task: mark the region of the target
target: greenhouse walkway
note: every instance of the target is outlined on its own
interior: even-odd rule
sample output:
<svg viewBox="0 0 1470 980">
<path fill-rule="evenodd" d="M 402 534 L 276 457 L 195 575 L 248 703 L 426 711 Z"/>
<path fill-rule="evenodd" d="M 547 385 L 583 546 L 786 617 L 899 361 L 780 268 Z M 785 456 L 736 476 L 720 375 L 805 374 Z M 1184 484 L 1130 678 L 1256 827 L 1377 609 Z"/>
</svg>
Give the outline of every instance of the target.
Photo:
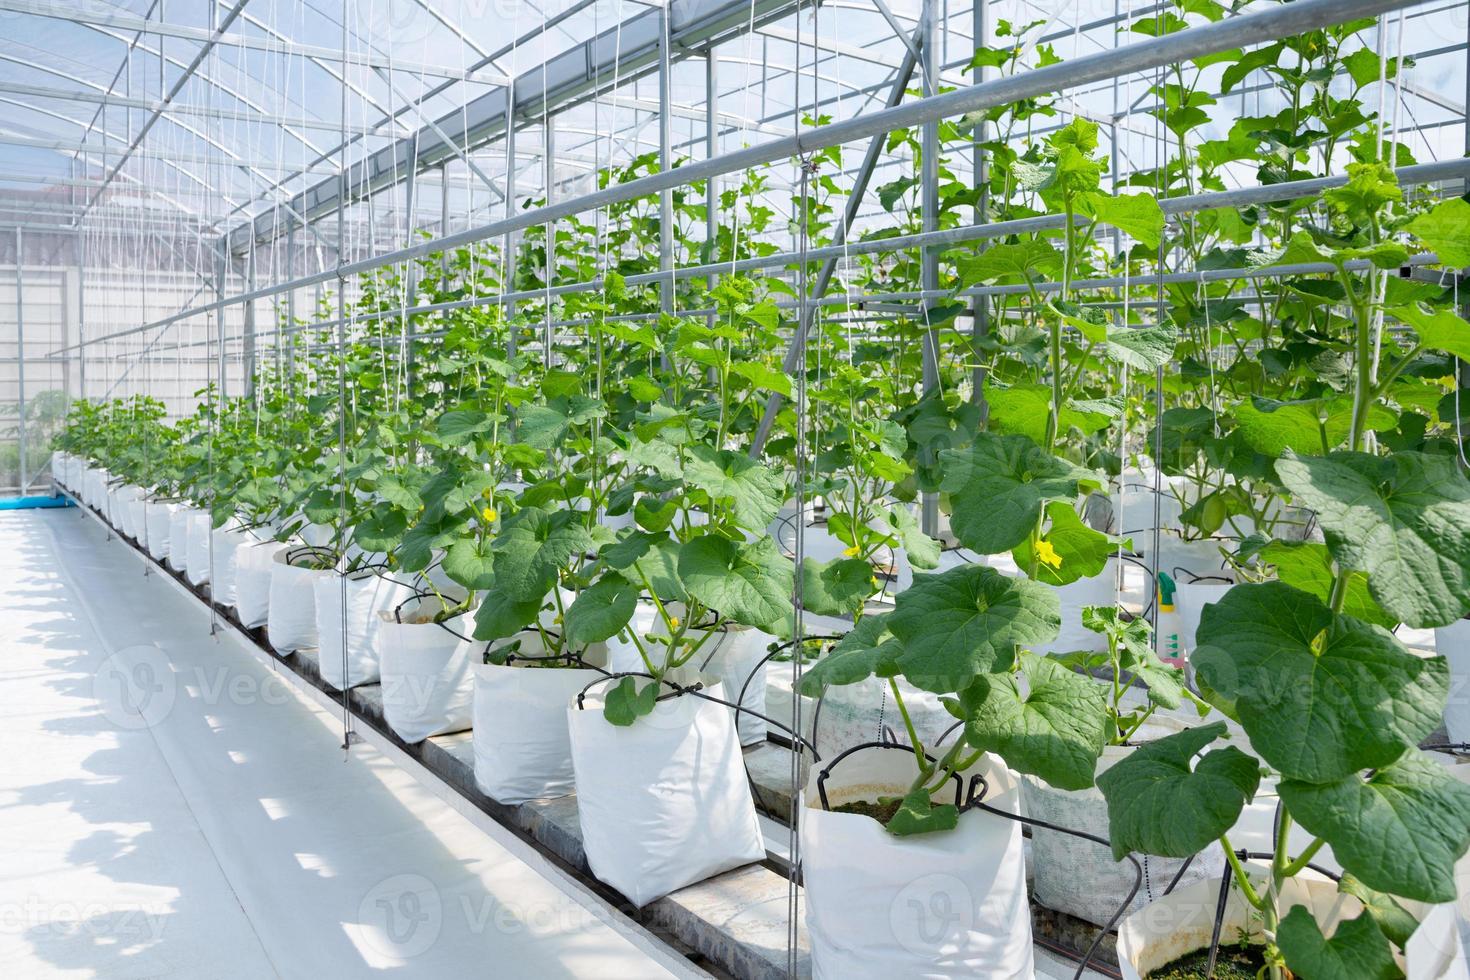
<svg viewBox="0 0 1470 980">
<path fill-rule="evenodd" d="M 142 564 L 95 522 L 73 508 L 0 514 L 0 806 L 0 977 L 363 977 L 367 976 L 646 977 L 690 975 L 688 966 L 511 838 L 487 833 L 371 746 L 358 744 L 344 759 L 339 720 L 307 702 L 228 631 L 211 639 L 204 610 L 156 574 L 145 579 Z"/>
</svg>

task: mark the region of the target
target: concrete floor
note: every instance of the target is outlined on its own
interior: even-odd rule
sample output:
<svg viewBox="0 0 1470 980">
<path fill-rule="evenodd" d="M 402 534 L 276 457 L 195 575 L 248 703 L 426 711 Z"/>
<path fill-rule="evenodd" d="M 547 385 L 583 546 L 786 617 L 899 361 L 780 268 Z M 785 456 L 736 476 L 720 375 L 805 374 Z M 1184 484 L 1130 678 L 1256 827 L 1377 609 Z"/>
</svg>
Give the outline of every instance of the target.
<svg viewBox="0 0 1470 980">
<path fill-rule="evenodd" d="M 340 751 L 340 721 L 305 701 L 232 637 L 211 638 L 204 609 L 158 577 L 144 578 L 141 562 L 76 509 L 0 513 L 0 880 L 0 977 L 203 978 L 441 976 L 648 978 L 689 974 L 687 966 L 509 840 L 487 833 L 368 745 Z"/>
</svg>

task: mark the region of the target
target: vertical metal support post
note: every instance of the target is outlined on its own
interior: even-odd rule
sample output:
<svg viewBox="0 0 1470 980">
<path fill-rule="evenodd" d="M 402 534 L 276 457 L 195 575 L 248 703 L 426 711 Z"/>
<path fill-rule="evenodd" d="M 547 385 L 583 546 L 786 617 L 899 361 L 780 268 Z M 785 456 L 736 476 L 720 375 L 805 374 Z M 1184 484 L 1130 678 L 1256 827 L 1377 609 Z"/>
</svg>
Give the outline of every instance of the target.
<svg viewBox="0 0 1470 980">
<path fill-rule="evenodd" d="M 938 185 L 939 121 L 924 123 L 922 131 L 921 190 L 922 230 L 927 233 L 938 229 L 939 193 Z M 938 0 L 923 0 L 920 49 L 923 97 L 928 98 L 937 94 L 939 71 L 938 23 L 943 10 Z M 928 328 L 921 336 L 924 395 L 928 396 L 937 390 L 939 384 L 937 330 Z M 921 287 L 926 295 L 938 289 L 938 249 L 924 246 L 921 251 Z M 924 533 L 933 536 L 938 534 L 938 495 L 927 491 L 921 498 L 921 527 Z M 933 301 L 927 298 L 923 302 L 926 320 Z"/>
<path fill-rule="evenodd" d="M 989 123 L 982 119 L 975 129 L 972 145 L 972 187 L 978 191 L 973 218 L 978 225 L 988 222 L 988 197 L 989 177 L 985 144 L 989 138 Z M 972 304 L 972 338 L 977 356 L 982 340 L 990 334 L 990 298 L 977 296 Z M 989 406 L 984 391 L 987 375 L 986 368 L 977 364 L 972 371 L 972 402 L 979 410 L 981 427 L 988 425 Z M 988 14 L 989 0 L 973 0 L 972 19 L 973 47 L 978 48 L 988 43 Z M 985 82 L 988 70 L 983 64 L 978 70 L 977 82 Z M 988 246 L 987 242 L 981 245 L 982 250 Z"/>
<path fill-rule="evenodd" d="M 23 232 L 18 224 L 15 229 L 15 286 L 16 294 L 15 303 L 18 395 L 18 471 L 20 495 L 24 495 L 28 486 L 25 372 L 26 355 L 25 350 L 23 286 Z"/>
<path fill-rule="evenodd" d="M 243 345 L 242 360 L 243 392 L 247 397 L 253 395 L 255 390 L 257 314 L 256 301 L 252 299 L 245 302 L 243 312 Z M 245 290 L 248 294 L 256 289 L 257 275 L 257 257 L 255 241 L 252 235 L 246 258 L 245 271 Z"/>
<path fill-rule="evenodd" d="M 660 172 L 668 173 L 672 166 L 671 123 L 671 29 L 668 3 L 660 6 L 660 35 L 658 68 L 659 136 L 659 156 Z M 674 308 L 673 247 L 673 189 L 664 189 L 660 195 L 660 271 L 669 277 L 660 282 L 661 311 L 671 314 Z"/>
<path fill-rule="evenodd" d="M 554 284 L 556 268 L 556 241 L 557 225 L 554 220 L 545 224 L 544 273 L 544 282 L 547 288 L 544 313 L 543 346 L 544 367 L 548 369 L 553 366 L 553 333 L 552 299 L 550 288 Z M 553 117 L 548 113 L 543 117 L 543 147 L 544 151 L 543 172 L 545 191 L 545 203 L 549 205 L 553 202 L 555 191 L 555 125 Z"/>
<path fill-rule="evenodd" d="M 706 98 L 706 156 L 710 159 L 716 158 L 719 151 L 718 96 L 718 55 L 712 47 L 707 53 L 705 78 Z M 716 261 L 714 248 L 718 233 L 719 179 L 711 175 L 707 182 L 706 191 L 706 254 L 704 261 L 710 263 Z M 717 274 L 711 273 L 708 278 L 708 287 L 712 291 L 718 281 Z M 712 329 L 715 325 L 716 315 L 711 313 L 707 323 Z"/>
<path fill-rule="evenodd" d="M 417 262 L 404 262 L 402 273 L 404 296 L 404 310 L 402 328 L 405 336 L 404 369 L 406 385 L 411 392 L 414 364 L 415 332 L 414 315 L 405 311 L 417 305 Z M 417 182 L 418 136 L 415 132 L 415 145 L 410 157 L 415 165 L 408 167 L 405 182 L 405 240 L 412 245 L 414 237 L 414 221 L 417 196 Z"/>
<path fill-rule="evenodd" d="M 86 307 L 85 302 L 87 254 L 87 237 L 85 227 L 78 226 L 75 242 L 75 256 L 78 273 L 77 327 L 78 387 L 77 398 L 86 401 L 86 364 L 88 348 L 85 344 L 86 324 Z M 84 171 L 79 162 L 73 173 L 80 177 Z"/>
<path fill-rule="evenodd" d="M 450 185 L 446 162 L 440 169 L 441 183 L 440 236 L 448 235 L 449 216 L 449 195 Z M 444 249 L 441 253 L 441 290 L 448 291 L 450 283 L 450 252 Z"/>
<path fill-rule="evenodd" d="M 506 220 L 514 217 L 516 204 L 516 141 L 515 118 L 516 112 L 515 87 L 513 82 L 506 87 L 505 126 L 505 141 L 506 181 L 504 209 Z M 516 268 L 515 235 L 509 231 L 503 238 L 503 264 L 505 280 L 501 283 L 502 293 L 515 290 Z M 507 357 L 514 358 L 517 351 L 517 333 L 513 327 L 508 330 Z M 516 305 L 511 302 L 504 305 L 504 315 L 508 322 L 514 319 Z"/>
<path fill-rule="evenodd" d="M 225 345 L 227 334 L 225 308 L 221 307 L 215 311 L 218 348 L 218 399 L 222 402 L 228 396 L 227 383 L 227 365 Z M 215 294 L 217 302 L 222 301 L 227 291 L 226 277 L 228 272 L 227 253 L 222 246 L 216 258 Z M 227 244 L 227 239 L 221 238 L 222 244 Z"/>
</svg>

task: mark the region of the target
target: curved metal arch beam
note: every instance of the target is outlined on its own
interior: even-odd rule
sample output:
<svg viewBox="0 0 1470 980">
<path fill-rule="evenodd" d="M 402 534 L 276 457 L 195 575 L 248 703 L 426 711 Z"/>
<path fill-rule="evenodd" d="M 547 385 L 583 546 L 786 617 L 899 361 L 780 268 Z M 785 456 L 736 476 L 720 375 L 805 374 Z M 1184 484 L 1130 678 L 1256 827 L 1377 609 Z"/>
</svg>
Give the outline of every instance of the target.
<svg viewBox="0 0 1470 980">
<path fill-rule="evenodd" d="M 75 118 L 28 103 L 0 95 L 0 102 L 9 104 L 55 118 L 61 121 L 73 124 L 79 128 L 85 128 L 86 124 Z M 191 180 L 209 193 L 218 193 L 217 189 L 191 171 L 172 160 L 165 159 L 164 162 L 172 166 L 177 172 Z M 206 216 L 166 195 L 149 189 L 149 193 L 177 208 L 182 212 L 204 220 L 209 220 Z M 123 138 L 103 130 L 99 127 L 94 127 L 106 138 L 125 143 Z M 123 175 L 130 181 L 142 187 L 144 183 L 131 175 Z M 216 227 L 218 223 L 211 220 L 211 227 Z"/>
<path fill-rule="evenodd" d="M 261 104 L 212 76 L 201 63 L 189 77 L 193 79 L 199 79 L 258 113 L 265 114 L 268 110 Z M 163 57 L 169 64 L 186 71 L 189 66 L 181 60 L 170 55 L 163 54 L 143 41 L 139 40 L 131 47 L 155 58 Z M 282 129 L 290 133 L 305 146 L 314 153 L 322 152 L 295 126 L 283 125 Z M 109 29 L 91 24 L 80 25 L 112 39 L 127 43 L 128 39 L 119 36 Z"/>
</svg>

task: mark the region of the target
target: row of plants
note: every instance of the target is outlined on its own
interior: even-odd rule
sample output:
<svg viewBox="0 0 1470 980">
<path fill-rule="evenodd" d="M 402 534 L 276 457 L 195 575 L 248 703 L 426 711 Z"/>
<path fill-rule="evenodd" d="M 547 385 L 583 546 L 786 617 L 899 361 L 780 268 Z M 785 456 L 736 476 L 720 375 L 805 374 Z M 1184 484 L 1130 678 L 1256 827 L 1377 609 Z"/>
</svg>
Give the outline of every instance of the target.
<svg viewBox="0 0 1470 980">
<path fill-rule="evenodd" d="M 576 787 L 592 870 L 638 903 L 763 854 L 738 749 L 780 675 L 808 699 L 845 699 L 906 749 L 865 748 L 839 779 L 831 750 L 814 763 L 801 814 L 811 943 L 824 974 L 866 968 L 865 957 L 928 970 L 938 948 L 897 934 L 885 911 L 925 864 L 968 883 L 965 901 L 1026 892 L 1015 812 L 1105 837 L 1112 848 L 1036 833 L 1038 900 L 1102 926 L 1171 885 L 1214 902 L 1220 873 L 1233 876 L 1230 927 L 1268 977 L 1436 976 L 1405 955 L 1425 910 L 1456 899 L 1454 866 L 1470 844 L 1470 788 L 1421 747 L 1446 717 L 1451 665 L 1406 648 L 1395 628 L 1453 630 L 1470 609 L 1470 483 L 1464 476 L 1458 359 L 1470 357 L 1470 329 L 1445 285 L 1400 274 L 1429 253 L 1447 270 L 1470 266 L 1470 203 L 1398 186 L 1393 167 L 1413 161 L 1404 146 L 1382 140 L 1364 89 L 1406 67 L 1361 43 L 1369 20 L 1178 65 L 1152 93 L 1174 148 L 1165 166 L 1112 183 L 1096 125 L 1037 98 L 944 127 L 942 149 L 954 159 L 985 122 L 988 185 L 967 186 L 941 160 L 938 226 L 1059 214 L 1062 227 L 947 250 L 939 271 L 954 300 L 889 314 L 817 316 L 798 378 L 780 367 L 797 322 L 791 276 L 712 275 L 646 285 L 664 235 L 681 266 L 768 256 L 789 223 L 820 245 L 833 234 L 840 151 L 819 153 L 811 195 L 775 206 L 766 175 L 751 173 L 720 195 L 719 236 L 706 243 L 703 187 L 676 194 L 672 229 L 648 199 L 524 233 L 513 269 L 491 243 L 370 274 L 355 284 L 343 337 L 327 303 L 260 362 L 247 395 L 202 391 L 194 415 L 171 421 L 150 397 L 73 405 L 61 469 L 74 484 L 73 459 L 137 497 L 139 541 L 154 529 L 147 507 L 194 507 L 218 533 L 235 592 L 311 572 L 316 606 L 276 584 L 254 614 L 280 652 L 327 644 L 343 581 L 371 584 L 331 648 L 344 654 L 337 686 L 407 677 L 403 649 L 433 647 L 438 720 L 404 723 L 404 738 L 473 722 L 482 782 L 512 801 Z M 1321 194 L 1165 219 L 1159 200 L 1216 189 L 1242 169 L 1271 184 L 1329 174 L 1345 165 L 1347 182 Z M 1031 959 L 1028 920 L 985 916 L 946 936 L 984 976 L 1025 975 Z M 1189 596 L 1182 571 L 1224 581 L 1178 628 L 1184 652 L 1164 660 L 1150 625 L 1160 579 L 1131 592 L 1138 559 Z M 876 190 L 891 219 L 868 239 L 920 229 L 917 133 L 894 132 L 888 146 L 915 169 Z M 856 256 L 839 283 L 853 294 L 918 290 L 916 252 Z M 1002 46 L 977 49 L 972 66 L 1009 74 L 1056 58 L 1031 25 L 1001 23 Z M 1248 78 L 1272 85 L 1286 109 L 1219 130 L 1210 107 Z M 688 792 L 673 803 L 649 789 L 669 773 L 639 761 L 644 743 L 717 749 L 676 778 Z M 589 281 L 584 290 L 404 317 L 402 294 L 442 303 Z M 1132 25 L 1142 34 L 1167 33 L 1226 13 L 1192 0 Z M 507 683 L 544 691 L 539 725 L 506 723 Z M 1119 949 L 1138 976 L 1165 967 L 1130 916 Z M 854 895 L 855 862 L 893 865 L 892 894 Z M 654 837 L 684 865 L 665 875 L 627 858 Z M 1158 271 L 1249 268 L 1235 279 L 1159 284 Z M 1269 846 L 1251 851 L 1232 836 L 1266 807 Z M 601 175 L 610 184 L 655 171 L 653 156 Z M 1130 902 L 1133 860 L 1146 854 L 1148 887 Z M 1358 903 L 1339 923 L 1324 911 L 1342 895 Z M 1271 272 L 1303 262 L 1329 271 L 1305 276 Z M 781 406 L 768 439 L 759 424 L 773 398 Z M 921 521 L 924 496 L 938 498 L 938 523 Z M 1108 275 L 1128 277 L 1125 289 L 1085 285 Z M 820 731 L 786 732 L 823 749 Z"/>
</svg>

